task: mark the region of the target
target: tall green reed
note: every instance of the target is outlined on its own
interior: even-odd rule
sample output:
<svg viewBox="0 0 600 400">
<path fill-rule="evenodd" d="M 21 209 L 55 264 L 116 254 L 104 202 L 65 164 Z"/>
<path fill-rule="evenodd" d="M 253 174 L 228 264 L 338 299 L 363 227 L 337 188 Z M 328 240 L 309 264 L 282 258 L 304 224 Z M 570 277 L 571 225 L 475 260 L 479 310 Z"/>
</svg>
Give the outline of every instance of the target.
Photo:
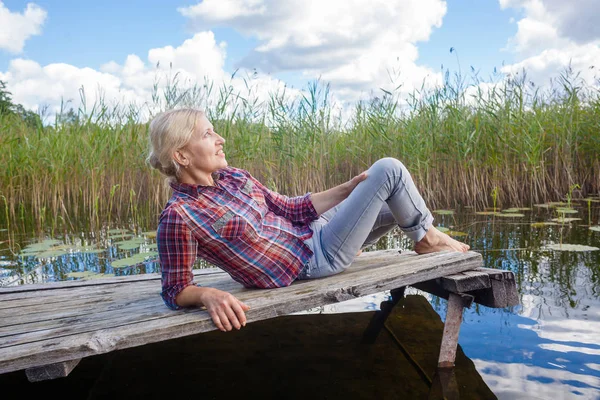
<svg viewBox="0 0 600 400">
<path fill-rule="evenodd" d="M 529 82 L 524 72 L 484 86 L 474 77 L 472 86 L 468 86 L 464 77 L 446 72 L 441 86 L 422 87 L 405 96 L 399 91 L 383 91 L 380 95 L 357 103 L 344 120 L 333 102 L 329 85 L 315 81 L 296 97 L 287 87 L 262 98 L 250 76 L 245 79 L 241 89 L 228 84 L 182 82 L 177 74 L 155 84 L 153 103 L 148 107 L 109 105 L 101 98 L 93 106 L 86 103 L 84 89 L 78 110 L 69 109 L 66 103 L 53 124 L 32 127 L 10 115 L 0 115 L 0 164 L 0 192 L 6 199 L 5 224 L 21 219 L 21 224 L 11 223 L 11 227 L 32 228 L 23 219 L 35 221 L 35 229 L 42 230 L 46 224 L 77 226 L 84 224 L 93 229 L 110 224 L 132 224 L 152 226 L 170 193 L 162 177 L 146 165 L 148 118 L 164 109 L 180 106 L 192 106 L 204 109 L 217 130 L 225 137 L 229 164 L 246 169 L 270 187 L 288 195 L 323 190 L 351 178 L 380 157 L 396 157 L 407 165 L 430 207 L 488 206 L 492 190 L 496 204 L 529 205 L 562 197 L 573 184 L 580 183 L 583 193 L 597 193 L 600 187 L 600 133 L 597 128 L 600 120 L 600 97 L 597 89 L 584 84 L 577 74 L 567 70 L 553 81 L 549 89 L 542 90 Z"/>
</svg>

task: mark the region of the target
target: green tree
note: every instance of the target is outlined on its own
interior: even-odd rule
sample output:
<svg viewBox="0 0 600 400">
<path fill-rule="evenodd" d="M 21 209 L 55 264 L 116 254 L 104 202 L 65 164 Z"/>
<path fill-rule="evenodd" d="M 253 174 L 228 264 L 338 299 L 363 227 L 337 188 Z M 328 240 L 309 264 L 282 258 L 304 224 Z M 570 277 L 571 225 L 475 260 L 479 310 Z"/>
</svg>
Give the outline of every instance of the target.
<svg viewBox="0 0 600 400">
<path fill-rule="evenodd" d="M 13 112 L 14 105 L 12 102 L 11 94 L 6 88 L 6 83 L 0 80 L 0 115 L 8 114 Z"/>
</svg>

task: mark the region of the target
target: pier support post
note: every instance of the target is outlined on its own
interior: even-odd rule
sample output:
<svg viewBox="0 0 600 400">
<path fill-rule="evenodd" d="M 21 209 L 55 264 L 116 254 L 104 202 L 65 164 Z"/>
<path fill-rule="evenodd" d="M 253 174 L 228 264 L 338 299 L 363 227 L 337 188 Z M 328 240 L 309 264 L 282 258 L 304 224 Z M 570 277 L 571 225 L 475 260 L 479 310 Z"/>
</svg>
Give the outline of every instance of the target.
<svg viewBox="0 0 600 400">
<path fill-rule="evenodd" d="M 444 328 L 438 363 L 438 368 L 449 368 L 454 367 L 459 334 L 462 317 L 463 308 L 471 306 L 472 296 L 461 294 L 449 293 L 448 298 L 446 318 Z"/>
</svg>

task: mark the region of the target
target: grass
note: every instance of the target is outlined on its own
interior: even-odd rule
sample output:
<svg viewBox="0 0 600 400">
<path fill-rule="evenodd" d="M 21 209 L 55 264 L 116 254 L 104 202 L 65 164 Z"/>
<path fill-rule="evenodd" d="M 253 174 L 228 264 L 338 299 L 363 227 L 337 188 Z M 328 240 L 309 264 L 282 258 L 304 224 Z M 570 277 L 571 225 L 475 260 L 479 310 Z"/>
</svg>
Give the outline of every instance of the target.
<svg viewBox="0 0 600 400">
<path fill-rule="evenodd" d="M 153 226 L 170 193 L 161 176 L 145 165 L 148 125 L 143 115 L 179 105 L 192 105 L 205 109 L 218 132 L 225 137 L 229 164 L 248 170 L 271 188 L 290 195 L 319 191 L 340 183 L 359 173 L 380 157 L 394 156 L 406 164 L 431 209 L 464 206 L 487 207 L 493 198 L 494 205 L 527 206 L 561 198 L 577 183 L 585 195 L 598 192 L 600 187 L 600 97 L 597 87 L 587 86 L 570 70 L 553 79 L 550 89 L 540 90 L 518 75 L 500 81 L 488 91 L 469 89 L 460 74 L 451 78 L 447 72 L 443 86 L 432 89 L 421 88 L 403 100 L 398 93 L 387 92 L 356 105 L 344 122 L 332 101 L 328 85 L 312 82 L 302 96 L 294 98 L 286 91 L 273 92 L 266 101 L 260 102 L 249 80 L 246 93 L 236 93 L 228 86 L 217 87 L 209 83 L 186 86 L 177 81 L 177 75 L 161 88 L 156 86 L 151 110 L 123 105 L 110 107 L 100 101 L 90 110 L 83 108 L 65 118 L 58 118 L 54 124 L 32 127 L 9 115 L 0 115 L 0 192 L 5 210 L 0 217 L 14 229 L 41 230 L 50 223 L 54 229 L 99 228 L 105 224 L 130 223 L 141 226 Z"/>
</svg>

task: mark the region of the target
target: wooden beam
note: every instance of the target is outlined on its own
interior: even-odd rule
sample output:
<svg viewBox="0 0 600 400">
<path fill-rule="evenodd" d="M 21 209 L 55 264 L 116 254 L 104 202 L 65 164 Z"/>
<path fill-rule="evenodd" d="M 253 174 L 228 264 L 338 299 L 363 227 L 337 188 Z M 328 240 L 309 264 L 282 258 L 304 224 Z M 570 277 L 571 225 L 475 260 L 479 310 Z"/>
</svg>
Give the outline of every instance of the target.
<svg viewBox="0 0 600 400">
<path fill-rule="evenodd" d="M 73 360 L 65 361 L 38 367 L 29 368 L 25 370 L 27 378 L 31 382 L 36 382 L 58 378 L 65 377 L 77 366 L 81 359 L 75 359 Z"/>
</svg>

